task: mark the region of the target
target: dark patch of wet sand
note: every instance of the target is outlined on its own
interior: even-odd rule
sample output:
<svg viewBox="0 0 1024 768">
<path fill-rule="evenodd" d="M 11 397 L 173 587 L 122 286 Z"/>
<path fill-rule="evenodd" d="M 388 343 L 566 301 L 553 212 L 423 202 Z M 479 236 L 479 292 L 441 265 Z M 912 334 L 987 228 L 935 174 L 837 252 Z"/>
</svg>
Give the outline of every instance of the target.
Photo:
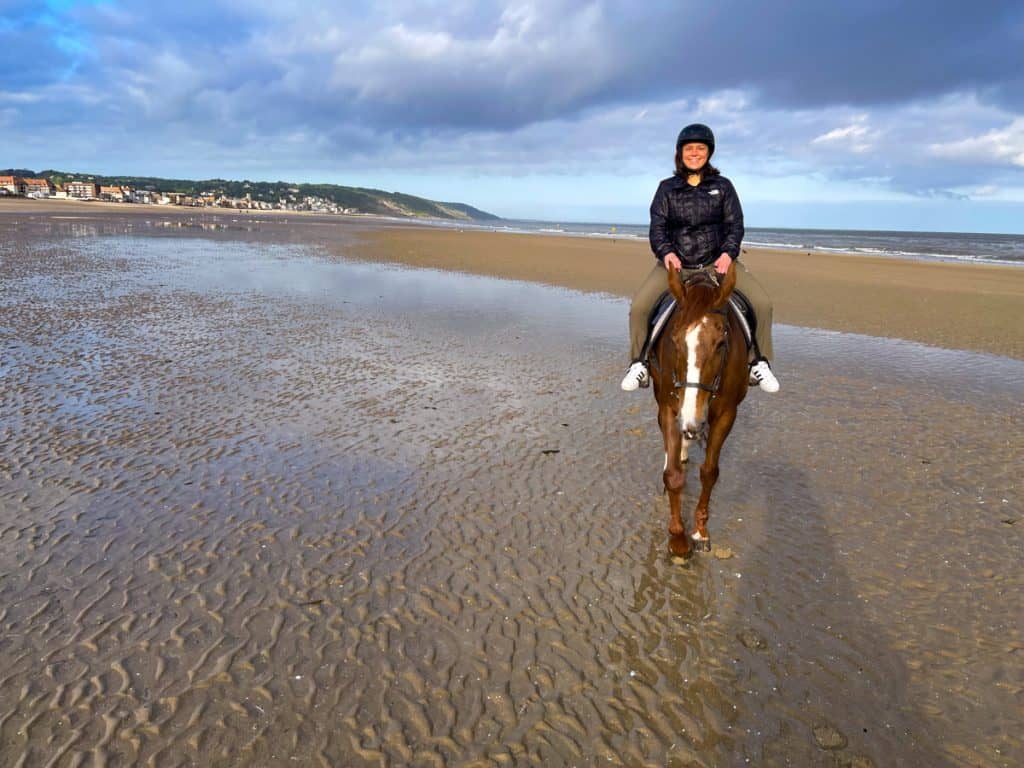
<svg viewBox="0 0 1024 768">
<path fill-rule="evenodd" d="M 110 764 L 427 764 L 481 761 L 530 765 L 842 764 L 863 756 L 878 765 L 1015 765 L 1022 753 L 1015 717 L 1021 694 L 1019 463 L 1019 362 L 783 327 L 779 340 L 786 388 L 776 399 L 752 394 L 726 453 L 711 519 L 716 547 L 732 549 L 732 559 L 698 558 L 681 567 L 665 555 L 666 514 L 659 496 L 661 453 L 650 399 L 616 391 L 626 304 L 533 286 L 333 263 L 276 239 L 172 238 L 79 236 L 28 228 L 0 246 L 3 399 L 0 422 L 0 762 L 105 759 Z M 393 311 L 393 294 L 415 303 L 415 311 Z"/>
</svg>

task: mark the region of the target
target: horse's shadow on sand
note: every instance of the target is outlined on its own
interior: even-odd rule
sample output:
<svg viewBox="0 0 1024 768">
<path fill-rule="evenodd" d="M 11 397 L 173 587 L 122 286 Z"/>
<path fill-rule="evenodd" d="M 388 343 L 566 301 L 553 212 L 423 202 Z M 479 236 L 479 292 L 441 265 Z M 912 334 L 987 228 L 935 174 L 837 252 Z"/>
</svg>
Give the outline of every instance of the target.
<svg viewBox="0 0 1024 768">
<path fill-rule="evenodd" d="M 711 520 L 713 547 L 735 550 L 734 559 L 718 559 L 714 552 L 697 554 L 684 565 L 669 555 L 664 532 L 655 546 L 664 554 L 666 589 L 679 589 L 678 579 L 702 575 L 711 582 L 703 587 L 710 613 L 726 626 L 726 653 L 733 657 L 736 715 L 733 759 L 758 765 L 923 766 L 954 766 L 939 750 L 920 702 L 911 699 L 908 668 L 891 643 L 898 628 L 882 626 L 867 616 L 856 583 L 850 578 L 821 502 L 816 499 L 805 469 L 783 462 L 754 458 L 728 470 L 745 478 L 743 483 L 721 482 L 714 501 Z M 696 466 L 690 466 L 683 508 L 691 511 L 701 488 Z"/>
</svg>

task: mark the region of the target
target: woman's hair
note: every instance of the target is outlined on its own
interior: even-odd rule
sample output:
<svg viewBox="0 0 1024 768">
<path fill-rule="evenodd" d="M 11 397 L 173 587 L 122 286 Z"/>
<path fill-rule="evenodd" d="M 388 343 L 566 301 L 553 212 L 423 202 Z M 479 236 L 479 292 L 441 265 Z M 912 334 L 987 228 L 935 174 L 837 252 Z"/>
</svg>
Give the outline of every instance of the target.
<svg viewBox="0 0 1024 768">
<path fill-rule="evenodd" d="M 694 172 L 687 168 L 683 162 L 682 153 L 682 146 L 675 152 L 675 175 L 679 176 L 685 179 Z M 715 176 L 720 175 L 720 171 L 709 162 L 706 162 L 704 166 L 696 173 L 700 176 L 702 180 Z"/>
</svg>

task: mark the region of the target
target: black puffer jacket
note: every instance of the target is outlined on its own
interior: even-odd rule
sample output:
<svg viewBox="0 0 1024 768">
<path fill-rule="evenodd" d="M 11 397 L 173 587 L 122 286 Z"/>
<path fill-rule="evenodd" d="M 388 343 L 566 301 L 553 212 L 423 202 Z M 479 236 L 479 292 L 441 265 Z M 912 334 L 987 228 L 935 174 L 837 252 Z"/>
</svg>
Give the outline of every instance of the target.
<svg viewBox="0 0 1024 768">
<path fill-rule="evenodd" d="M 676 252 L 685 268 L 702 267 L 712 264 L 722 253 L 727 253 L 734 259 L 738 258 L 744 231 L 742 208 L 734 187 L 728 179 L 719 174 L 704 179 L 697 187 L 689 185 L 684 178 L 674 176 L 661 182 L 651 204 L 650 245 L 656 257 L 662 261 L 667 253 Z"/>
</svg>

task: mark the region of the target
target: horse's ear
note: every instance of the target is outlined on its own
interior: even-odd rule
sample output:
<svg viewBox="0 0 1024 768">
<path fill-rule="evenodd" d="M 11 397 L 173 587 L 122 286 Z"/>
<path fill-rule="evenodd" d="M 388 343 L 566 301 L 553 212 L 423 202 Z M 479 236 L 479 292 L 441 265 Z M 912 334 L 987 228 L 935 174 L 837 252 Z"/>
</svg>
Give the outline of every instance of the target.
<svg viewBox="0 0 1024 768">
<path fill-rule="evenodd" d="M 737 268 L 734 260 L 730 265 L 726 273 L 721 280 L 717 298 L 715 302 L 714 309 L 720 309 L 726 304 L 735 286 L 736 280 L 736 272 Z"/>
<path fill-rule="evenodd" d="M 686 289 L 679 276 L 679 272 L 675 269 L 667 267 L 668 279 L 668 284 L 669 290 L 679 305 L 683 304 L 685 297 Z"/>
</svg>

